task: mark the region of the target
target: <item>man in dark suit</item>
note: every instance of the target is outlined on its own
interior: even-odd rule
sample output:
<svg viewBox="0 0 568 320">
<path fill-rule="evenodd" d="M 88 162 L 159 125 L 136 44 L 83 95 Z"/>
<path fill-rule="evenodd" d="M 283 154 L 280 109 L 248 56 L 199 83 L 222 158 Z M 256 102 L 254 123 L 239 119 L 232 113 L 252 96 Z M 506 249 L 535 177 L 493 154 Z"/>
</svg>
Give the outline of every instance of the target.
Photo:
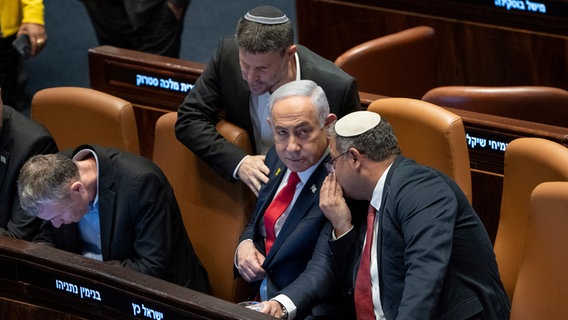
<svg viewBox="0 0 568 320">
<path fill-rule="evenodd" d="M 109 45 L 127 49 L 135 50 L 178 58 L 181 46 L 181 35 L 183 30 L 184 16 L 190 0 L 82 0 L 91 19 L 98 40 L 101 45 Z"/>
<path fill-rule="evenodd" d="M 348 299 L 343 298 L 335 286 L 335 279 L 332 271 L 328 235 L 331 229 L 319 207 L 319 188 L 327 173 L 325 166 L 328 157 L 328 139 L 324 128 L 336 119 L 336 115 L 330 113 L 323 89 L 310 80 L 288 82 L 275 91 L 271 97 L 269 122 L 274 133 L 274 147 L 267 153 L 266 163 L 270 170 L 270 181 L 261 188 L 255 211 L 250 222 L 243 232 L 235 256 L 237 270 L 246 281 L 260 284 L 260 298 L 264 302 L 262 312 L 278 317 L 286 316 L 290 319 L 318 318 L 323 319 L 349 319 L 352 311 Z M 289 201 L 278 212 L 276 207 L 292 180 L 296 181 L 297 185 L 292 186 Z M 322 228 L 328 231 L 322 233 Z"/>
<path fill-rule="evenodd" d="M 207 274 L 196 255 L 183 224 L 181 214 L 172 188 L 163 173 L 156 165 L 146 158 L 123 151 L 91 145 L 82 145 L 73 151 L 71 158 L 58 154 L 34 156 L 23 166 L 19 177 L 18 188 L 22 206 L 28 213 L 52 223 L 43 223 L 41 232 L 33 241 L 50 244 L 59 248 L 113 264 L 118 265 L 186 287 L 205 292 L 209 291 Z"/>
<path fill-rule="evenodd" d="M 482 223 L 457 184 L 444 174 L 415 162 L 402 156 L 391 126 L 375 112 L 359 111 L 344 117 L 331 126 L 330 152 L 333 157 L 334 170 L 324 181 L 320 194 L 320 206 L 333 225 L 331 248 L 335 270 L 339 274 L 344 291 L 353 294 L 357 313 L 357 319 L 509 319 L 510 304 L 501 282 L 491 242 Z M 347 197 L 371 202 L 366 224 L 360 212 L 351 213 L 344 199 L 344 192 Z"/>
<path fill-rule="evenodd" d="M 279 9 L 267 6 L 261 6 L 251 10 L 238 22 L 236 36 L 222 39 L 210 62 L 178 110 L 178 120 L 176 124 L 176 137 L 187 147 L 208 163 L 225 178 L 232 181 L 239 179 L 244 183 L 257 195 L 262 184 L 268 182 L 269 169 L 264 163 L 264 155 L 273 144 L 272 133 L 265 120 L 268 115 L 267 101 L 271 93 L 280 86 L 291 81 L 303 79 L 312 80 L 322 87 L 326 93 L 332 113 L 340 117 L 352 111 L 361 109 L 355 80 L 332 63 L 304 47 L 293 43 L 294 37 L 292 25 L 287 16 Z M 220 116 L 246 130 L 250 135 L 254 155 L 248 155 L 222 137 L 214 128 Z"/>
<path fill-rule="evenodd" d="M 44 126 L 32 120 L 8 106 L 4 106 L 0 97 L 0 218 L 0 234 L 26 240 L 30 240 L 37 234 L 41 221 L 26 214 L 21 207 L 17 193 L 17 180 L 20 169 L 31 156 L 38 154 L 56 153 L 58 149 L 52 136 Z"/>
</svg>

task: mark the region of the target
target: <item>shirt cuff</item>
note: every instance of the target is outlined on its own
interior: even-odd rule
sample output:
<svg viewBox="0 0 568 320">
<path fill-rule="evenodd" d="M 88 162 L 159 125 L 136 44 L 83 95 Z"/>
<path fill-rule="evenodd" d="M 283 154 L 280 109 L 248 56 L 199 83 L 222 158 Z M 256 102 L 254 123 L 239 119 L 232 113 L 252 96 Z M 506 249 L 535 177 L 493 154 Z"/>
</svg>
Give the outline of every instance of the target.
<svg viewBox="0 0 568 320">
<path fill-rule="evenodd" d="M 288 320 L 292 320 L 296 317 L 297 310 L 295 305 L 290 298 L 285 295 L 281 294 L 279 294 L 270 300 L 274 300 L 278 302 L 285 307 L 288 313 Z"/>
<path fill-rule="evenodd" d="M 243 161 L 248 157 L 250 156 L 248 155 L 247 155 L 241 159 L 241 160 L 238 164 L 233 172 L 233 178 L 236 180 L 240 180 L 237 174 L 240 167 Z"/>
<path fill-rule="evenodd" d="M 337 240 L 341 238 L 347 234 L 352 230 L 354 226 L 352 225 L 350 229 L 342 235 L 340 237 L 336 237 L 335 232 L 335 230 L 332 230 L 332 240 Z"/>
</svg>

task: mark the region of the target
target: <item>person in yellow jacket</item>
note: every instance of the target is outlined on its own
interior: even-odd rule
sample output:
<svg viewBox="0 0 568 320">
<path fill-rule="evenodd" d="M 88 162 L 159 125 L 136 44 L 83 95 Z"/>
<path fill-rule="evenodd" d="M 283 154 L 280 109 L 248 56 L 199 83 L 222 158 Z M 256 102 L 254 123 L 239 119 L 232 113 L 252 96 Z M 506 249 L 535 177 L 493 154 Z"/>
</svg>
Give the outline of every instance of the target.
<svg viewBox="0 0 568 320">
<path fill-rule="evenodd" d="M 23 88 L 18 86 L 18 80 L 19 80 L 22 58 L 12 44 L 20 35 L 24 34 L 28 36 L 31 56 L 35 56 L 44 48 L 47 38 L 44 25 L 44 7 L 43 0 L 0 0 L 0 86 L 2 89 L 2 98 L 5 103 L 21 111 L 23 107 L 21 101 L 17 101 L 17 97 L 23 92 Z"/>
</svg>

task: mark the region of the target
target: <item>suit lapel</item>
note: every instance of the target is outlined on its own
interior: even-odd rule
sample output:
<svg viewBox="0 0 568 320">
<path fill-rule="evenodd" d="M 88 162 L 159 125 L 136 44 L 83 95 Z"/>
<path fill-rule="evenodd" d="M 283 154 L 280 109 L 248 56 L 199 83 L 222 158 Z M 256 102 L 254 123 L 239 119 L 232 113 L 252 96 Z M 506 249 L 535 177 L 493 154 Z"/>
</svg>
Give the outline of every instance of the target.
<svg viewBox="0 0 568 320">
<path fill-rule="evenodd" d="M 116 197 L 116 193 L 114 191 L 104 188 L 106 189 L 100 189 L 99 198 L 99 214 L 100 226 L 102 254 L 105 261 L 110 259 L 111 255 L 110 249 L 110 245 L 112 238 L 111 230 L 113 230 L 113 210 L 115 202 Z"/>
<path fill-rule="evenodd" d="M 283 178 L 287 169 L 285 165 L 281 161 L 277 159 L 273 168 L 268 164 L 271 173 L 268 184 L 265 186 L 266 192 L 262 191 L 260 193 L 262 197 L 257 200 L 262 204 L 259 209 L 255 224 L 255 230 L 264 230 L 264 214 L 269 205 L 270 205 Z"/>
<path fill-rule="evenodd" d="M 99 163 L 99 184 L 98 188 L 99 206 L 99 215 L 101 239 L 101 248 L 103 260 L 106 261 L 111 259 L 110 245 L 113 241 L 112 234 L 115 213 L 114 212 L 116 197 L 116 193 L 113 188 L 115 183 L 113 178 L 115 175 L 108 153 L 105 149 L 99 148 L 96 146 L 88 146 L 96 152 Z"/>
</svg>

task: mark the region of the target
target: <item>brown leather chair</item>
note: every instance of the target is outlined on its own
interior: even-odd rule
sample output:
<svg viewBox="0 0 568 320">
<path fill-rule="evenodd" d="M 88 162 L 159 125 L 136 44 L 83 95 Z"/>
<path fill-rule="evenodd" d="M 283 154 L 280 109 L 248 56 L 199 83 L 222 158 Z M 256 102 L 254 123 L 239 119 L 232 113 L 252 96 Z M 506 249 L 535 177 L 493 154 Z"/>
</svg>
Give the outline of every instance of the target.
<svg viewBox="0 0 568 320">
<path fill-rule="evenodd" d="M 443 172 L 454 179 L 471 202 L 472 198 L 471 176 L 468 150 L 464 127 L 461 117 L 449 111 L 437 106 L 417 99 L 401 98 L 385 98 L 374 101 L 369 105 L 368 110 L 378 113 L 393 125 L 403 155 L 413 159 L 419 163 L 432 167 Z"/>
<path fill-rule="evenodd" d="M 472 111 L 517 119 L 564 127 L 568 127 L 568 91 L 559 88 L 542 86 L 445 86 L 431 89 L 421 99 L 440 106 L 467 110 Z"/>
<path fill-rule="evenodd" d="M 133 108 L 130 102 L 122 99 L 90 88 L 74 87 L 56 87 L 40 90 L 32 98 L 31 117 L 46 126 L 53 136 L 60 150 L 77 147 L 82 144 L 98 144 L 103 146 L 119 148 L 136 154 L 140 154 L 137 126 Z"/>
<path fill-rule="evenodd" d="M 174 128 L 178 113 L 172 112 L 160 117 L 156 124 L 153 158 L 154 162 L 163 170 L 173 187 L 176 197 L 181 209 L 185 226 L 197 254 L 207 270 L 212 289 L 212 295 L 228 301 L 237 302 L 247 300 L 248 287 L 242 278 L 234 279 L 233 258 L 240 234 L 249 221 L 255 202 L 253 193 L 242 182 L 232 183 L 225 180 L 208 165 L 176 139 Z M 222 120 L 217 125 L 217 129 L 226 139 L 240 147 L 248 153 L 252 152 L 248 133 L 235 125 Z"/>
<path fill-rule="evenodd" d="M 437 47 L 435 30 L 428 26 L 418 26 L 371 40 L 358 45 L 346 51 L 335 60 L 335 64 L 349 74 L 355 77 L 360 91 L 393 97 L 404 97 L 420 99 L 427 91 L 436 86 L 437 80 L 436 52 Z"/>
<path fill-rule="evenodd" d="M 526 235 L 526 227 L 529 214 L 529 205 L 530 195 L 534 188 L 542 182 L 555 181 L 568 181 L 568 148 L 555 142 L 539 138 L 518 138 L 509 143 L 505 152 L 503 187 L 499 221 L 494 247 L 501 278 L 508 295 L 512 300 L 521 261 Z"/>
<path fill-rule="evenodd" d="M 548 319 L 566 319 L 568 312 L 568 237 L 566 233 L 568 229 L 568 182 L 547 182 L 538 185 L 532 193 L 530 201 L 530 209 L 523 255 L 512 302 L 511 320 Z"/>
</svg>

